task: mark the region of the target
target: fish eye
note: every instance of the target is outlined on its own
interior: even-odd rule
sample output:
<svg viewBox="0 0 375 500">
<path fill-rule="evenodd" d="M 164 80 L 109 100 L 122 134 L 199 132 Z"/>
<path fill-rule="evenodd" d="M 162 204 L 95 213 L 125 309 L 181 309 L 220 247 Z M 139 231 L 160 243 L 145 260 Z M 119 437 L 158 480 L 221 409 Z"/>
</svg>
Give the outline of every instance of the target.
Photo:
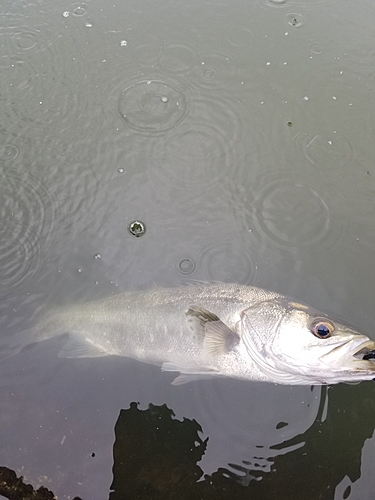
<svg viewBox="0 0 375 500">
<path fill-rule="evenodd" d="M 320 319 L 316 320 L 312 323 L 310 328 L 313 334 L 317 337 L 322 339 L 325 338 L 329 338 L 333 332 L 334 330 L 334 326 L 330 321 L 326 320 L 325 320 Z"/>
</svg>

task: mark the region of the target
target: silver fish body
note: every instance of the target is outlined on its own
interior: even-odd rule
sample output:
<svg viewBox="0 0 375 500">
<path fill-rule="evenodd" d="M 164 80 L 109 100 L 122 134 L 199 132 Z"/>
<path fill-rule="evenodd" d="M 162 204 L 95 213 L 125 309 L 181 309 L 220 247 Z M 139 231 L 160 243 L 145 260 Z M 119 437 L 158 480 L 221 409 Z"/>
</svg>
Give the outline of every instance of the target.
<svg viewBox="0 0 375 500">
<path fill-rule="evenodd" d="M 65 357 L 123 356 L 162 366 L 163 371 L 179 371 L 180 375 L 172 382 L 176 385 L 200 378 L 222 376 L 287 384 L 320 384 L 371 379 L 375 377 L 375 362 L 361 358 L 375 348 L 375 343 L 351 328 L 332 320 L 328 316 L 279 294 L 254 287 L 234 284 L 213 283 L 193 285 L 166 289 L 158 288 L 147 291 L 121 293 L 99 301 L 90 302 L 54 311 L 48 315 L 39 323 L 36 342 L 64 333 L 69 333 L 70 338 L 59 355 Z"/>
</svg>

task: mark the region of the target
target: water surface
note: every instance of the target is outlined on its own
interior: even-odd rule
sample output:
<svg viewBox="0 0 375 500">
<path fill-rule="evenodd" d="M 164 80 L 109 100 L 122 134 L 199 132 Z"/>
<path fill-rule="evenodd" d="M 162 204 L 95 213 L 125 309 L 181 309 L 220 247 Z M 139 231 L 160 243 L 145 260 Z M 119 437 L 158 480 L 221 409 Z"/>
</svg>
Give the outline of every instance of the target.
<svg viewBox="0 0 375 500">
<path fill-rule="evenodd" d="M 251 284 L 293 296 L 350 323 L 372 337 L 375 227 L 374 102 L 375 93 L 374 6 L 369 0 L 356 4 L 334 0 L 305 1 L 281 0 L 182 1 L 178 0 L 106 2 L 102 0 L 82 2 L 5 0 L 0 18 L 0 281 L 0 351 L 7 354 L 21 334 L 28 335 L 40 314 L 54 307 L 107 296 L 121 291 L 182 284 L 192 279 Z M 201 439 L 209 438 L 199 466 L 208 477 L 224 468 L 229 475 L 217 490 L 217 498 L 241 484 L 244 493 L 266 498 L 276 490 L 287 500 L 294 492 L 291 485 L 314 484 L 314 499 L 370 499 L 373 492 L 374 389 L 371 383 L 328 388 L 284 387 L 229 380 L 205 381 L 172 388 L 172 375 L 151 366 L 120 358 L 72 360 L 57 358 L 62 338 L 31 346 L 0 364 L 0 464 L 15 470 L 35 486 L 43 483 L 62 498 L 106 499 L 112 483 L 114 428 L 121 412 L 137 401 L 141 410 L 166 403 L 179 419 L 195 419 L 202 427 Z M 143 237 L 135 237 L 127 228 L 135 220 L 147 227 Z"/>
</svg>

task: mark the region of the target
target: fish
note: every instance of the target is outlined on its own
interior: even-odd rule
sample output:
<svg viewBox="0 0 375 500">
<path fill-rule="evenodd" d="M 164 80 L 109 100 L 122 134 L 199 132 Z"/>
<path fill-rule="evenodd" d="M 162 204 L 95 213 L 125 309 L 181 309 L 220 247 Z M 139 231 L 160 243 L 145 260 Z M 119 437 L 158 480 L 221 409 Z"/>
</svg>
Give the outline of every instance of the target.
<svg viewBox="0 0 375 500">
<path fill-rule="evenodd" d="M 201 379 L 223 377 L 292 385 L 322 385 L 375 379 L 375 342 L 350 326 L 343 324 L 311 307 L 281 294 L 248 285 L 200 282 L 172 288 L 153 288 L 148 290 L 116 294 L 103 299 L 62 308 L 51 311 L 38 324 L 33 342 L 40 342 L 65 333 L 69 336 L 58 356 L 66 358 L 121 356 L 160 366 L 163 372 L 180 372 L 171 384 L 178 385 Z"/>
</svg>

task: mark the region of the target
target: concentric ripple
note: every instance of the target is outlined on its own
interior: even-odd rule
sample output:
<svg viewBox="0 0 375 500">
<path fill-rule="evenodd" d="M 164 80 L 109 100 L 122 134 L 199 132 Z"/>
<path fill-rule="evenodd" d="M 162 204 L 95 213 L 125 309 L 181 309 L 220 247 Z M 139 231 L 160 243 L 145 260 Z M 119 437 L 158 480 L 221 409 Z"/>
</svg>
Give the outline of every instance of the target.
<svg viewBox="0 0 375 500">
<path fill-rule="evenodd" d="M 176 261 L 175 266 L 177 273 L 181 275 L 182 276 L 190 276 L 194 275 L 197 269 L 197 266 L 193 258 L 185 256 L 186 257 L 179 257 Z"/>
<path fill-rule="evenodd" d="M 28 18 L 17 14 L 4 14 L 0 16 L 0 38 L 2 42 L 1 46 L 5 56 L 6 55 L 16 54 L 21 55 L 27 52 L 37 53 L 43 51 L 55 42 L 61 35 L 49 25 L 47 23 L 41 24 L 25 25 L 24 23 Z"/>
<path fill-rule="evenodd" d="M 253 206 L 255 210 L 256 222 L 260 232 L 279 247 L 303 247 L 318 243 L 326 238 L 331 228 L 330 211 L 325 200 L 315 187 L 304 180 L 300 182 L 292 179 L 287 175 L 275 175 L 263 178 L 261 187 L 257 189 L 259 195 Z"/>
<path fill-rule="evenodd" d="M 9 143 L 1 144 L 0 142 L 0 162 L 7 162 L 12 161 L 19 157 L 21 150 L 19 146 L 17 144 Z"/>
<path fill-rule="evenodd" d="M 235 233 L 231 234 L 227 231 L 220 237 L 213 238 L 210 242 L 203 246 L 196 259 L 200 274 L 210 280 L 248 284 L 254 282 L 257 274 L 257 269 L 256 264 L 251 260 L 251 255 L 239 234 Z M 218 228 L 218 234 L 221 228 Z"/>
<path fill-rule="evenodd" d="M 229 28 L 227 32 L 227 38 L 229 43 L 237 47 L 244 47 L 242 48 L 250 47 L 253 42 L 254 44 L 254 34 L 246 24 L 241 26 L 236 25 Z"/>
<path fill-rule="evenodd" d="M 138 131 L 147 133 L 162 132 L 176 126 L 185 116 L 187 109 L 187 100 L 184 93 L 173 85 L 167 82 L 155 80 L 142 80 L 126 88 L 121 93 L 118 98 L 118 111 L 122 120 L 129 126 Z"/>
<path fill-rule="evenodd" d="M 281 8 L 285 7 L 290 8 L 290 7 L 305 8 L 309 8 L 313 9 L 322 8 L 331 4 L 335 1 L 333 0 L 317 0 L 314 2 L 310 2 L 307 0 L 303 1 L 299 0 L 258 0 L 258 3 L 260 3 L 260 6 L 264 8 Z"/>
<path fill-rule="evenodd" d="M 72 36 L 66 36 L 63 41 L 57 29 L 42 23 L 31 27 L 23 26 L 25 19 L 21 16 L 15 16 L 9 20 L 0 19 L 0 50 L 3 54 L 0 65 L 3 82 L 0 92 L 0 111 L 8 133 L 22 137 L 24 151 L 28 153 L 28 158 L 52 164 L 87 141 L 85 135 L 89 126 L 92 133 L 98 122 L 92 115 L 96 111 L 95 107 L 88 108 L 88 98 L 92 95 L 87 84 L 81 86 L 81 65 L 71 57 L 62 57 L 60 54 L 75 51 L 76 32 L 70 27 Z"/>
<path fill-rule="evenodd" d="M 161 140 L 148 142 L 145 146 L 145 162 L 149 165 L 151 178 L 157 177 L 166 185 L 186 189 L 198 189 L 203 185 L 207 189 L 223 182 L 227 176 L 235 176 L 237 171 L 244 167 L 243 163 L 245 155 L 244 146 L 240 138 L 241 130 L 241 120 L 238 116 L 232 103 L 218 98 L 217 102 L 209 99 L 201 100 L 196 100 L 188 118 L 170 132 Z"/>
<path fill-rule="evenodd" d="M 195 51 L 189 46 L 183 43 L 168 43 L 162 50 L 160 56 L 159 63 L 162 68 L 168 73 L 175 74 L 183 74 L 187 72 L 195 63 L 197 56 Z"/>
<path fill-rule="evenodd" d="M 196 77 L 193 83 L 205 89 L 220 89 L 231 88 L 240 78 L 240 70 L 232 54 L 219 51 L 211 51 L 207 52 L 203 52 L 199 54 L 199 61 L 195 68 Z"/>
<path fill-rule="evenodd" d="M 159 41 L 156 39 L 151 42 L 145 42 L 137 44 L 132 53 L 133 61 L 139 66 L 148 68 L 153 67 L 157 64 L 160 56 L 160 52 Z"/>
<path fill-rule="evenodd" d="M 15 172 L 8 169 L 0 172 L 0 270 L 0 286 L 7 287 L 7 290 L 19 286 L 22 281 L 36 272 L 40 266 L 41 252 L 48 242 L 55 217 L 56 204 L 41 180 L 26 172 Z"/>
</svg>

